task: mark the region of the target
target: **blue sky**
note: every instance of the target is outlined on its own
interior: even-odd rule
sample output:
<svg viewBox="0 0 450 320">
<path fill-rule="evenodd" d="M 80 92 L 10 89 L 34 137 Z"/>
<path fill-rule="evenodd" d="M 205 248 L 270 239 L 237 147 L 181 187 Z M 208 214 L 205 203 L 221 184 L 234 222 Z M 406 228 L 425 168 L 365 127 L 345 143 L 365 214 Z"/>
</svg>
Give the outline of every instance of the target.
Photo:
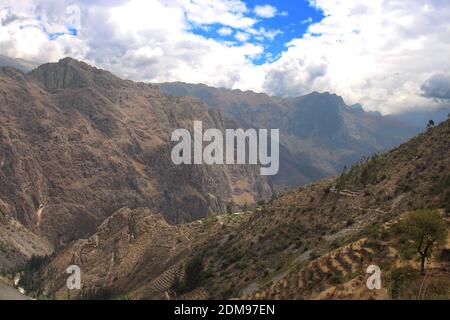
<svg viewBox="0 0 450 320">
<path fill-rule="evenodd" d="M 253 27 L 257 29 L 262 27 L 268 31 L 281 31 L 272 39 L 265 38 L 263 41 L 259 41 L 252 36 L 247 42 L 264 45 L 265 54 L 257 57 L 252 61 L 256 64 L 260 64 L 276 60 L 282 52 L 286 50 L 286 44 L 295 38 L 299 38 L 306 32 L 309 25 L 316 22 L 320 22 L 324 16 L 322 11 L 310 5 L 309 1 L 305 0 L 299 0 L 295 1 L 291 0 L 284 1 L 264 0 L 247 0 L 245 1 L 249 11 L 253 11 L 256 6 L 272 6 L 277 9 L 277 14 L 270 18 L 264 18 L 260 17 L 254 12 L 249 12 L 249 16 L 253 17 L 259 21 Z M 206 28 L 193 26 L 193 32 L 200 35 L 220 41 L 235 41 L 236 30 L 234 28 L 232 34 L 228 35 L 221 35 L 216 32 L 224 26 L 216 24 Z"/>
<path fill-rule="evenodd" d="M 269 19 L 262 19 L 259 23 L 267 29 L 273 29 L 280 30 L 284 33 L 277 35 L 273 41 L 265 41 L 264 45 L 267 51 L 271 53 L 275 57 L 287 48 L 284 46 L 293 39 L 299 38 L 304 34 L 311 23 L 318 22 L 324 17 L 322 11 L 319 10 L 309 5 L 309 1 L 302 0 L 292 1 L 294 0 L 280 1 L 270 1 L 248 0 L 247 3 L 250 8 L 253 8 L 257 5 L 263 5 L 267 4 L 275 6 L 281 12 L 287 12 L 287 16 L 279 15 Z"/>
</svg>

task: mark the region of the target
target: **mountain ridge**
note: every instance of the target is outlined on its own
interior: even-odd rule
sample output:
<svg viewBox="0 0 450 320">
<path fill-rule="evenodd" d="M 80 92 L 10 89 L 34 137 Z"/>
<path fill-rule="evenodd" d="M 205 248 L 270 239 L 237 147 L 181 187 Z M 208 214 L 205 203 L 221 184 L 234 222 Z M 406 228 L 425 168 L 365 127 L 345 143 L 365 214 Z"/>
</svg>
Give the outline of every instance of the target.
<svg viewBox="0 0 450 320">
<path fill-rule="evenodd" d="M 180 128 L 192 128 L 193 120 L 202 119 L 205 128 L 233 128 L 235 122 L 217 111 L 210 111 L 202 104 L 189 98 L 175 98 L 164 95 L 154 85 L 121 80 L 109 73 L 70 59 L 63 59 L 59 63 L 42 65 L 27 75 L 10 67 L 0 68 L 0 124 L 1 156 L 0 209 L 5 220 L 18 221 L 32 232 L 50 240 L 55 247 L 64 246 L 71 241 L 91 234 L 102 221 L 122 207 L 149 206 L 172 223 L 191 221 L 215 212 L 225 212 L 228 203 L 233 202 L 238 206 L 269 198 L 272 192 L 266 178 L 259 175 L 259 166 L 175 166 L 170 159 L 172 130 Z"/>
<path fill-rule="evenodd" d="M 265 94 L 238 90 L 218 89 L 204 85 L 196 85 L 177 82 L 157 84 L 163 92 L 177 96 L 190 96 L 195 97 L 214 109 L 218 109 L 241 122 L 243 126 L 255 126 L 263 128 L 280 128 L 282 150 L 280 164 L 281 171 L 274 179 L 274 185 L 291 187 L 304 184 L 327 176 L 339 173 L 345 166 L 349 166 L 363 157 L 376 152 L 385 151 L 397 145 L 416 134 L 419 130 L 387 117 L 359 110 L 346 105 L 342 97 L 335 94 L 314 92 L 306 95 L 294 98 L 271 97 Z"/>
</svg>

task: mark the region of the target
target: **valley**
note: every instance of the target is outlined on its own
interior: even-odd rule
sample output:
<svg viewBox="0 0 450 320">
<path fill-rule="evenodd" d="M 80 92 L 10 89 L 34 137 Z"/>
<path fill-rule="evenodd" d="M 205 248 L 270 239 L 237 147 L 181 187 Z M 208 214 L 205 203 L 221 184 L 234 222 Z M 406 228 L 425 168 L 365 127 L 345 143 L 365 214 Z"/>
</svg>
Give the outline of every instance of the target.
<svg viewBox="0 0 450 320">
<path fill-rule="evenodd" d="M 423 132 L 399 121 L 347 105 L 341 97 L 328 93 L 315 93 L 295 98 L 281 98 L 253 93 L 177 83 L 159 85 L 123 80 L 108 72 L 67 57 L 57 63 L 43 64 L 27 74 L 12 67 L 0 67 L 0 92 L 3 99 L 0 104 L 0 272 L 9 281 L 21 273 L 20 286 L 34 299 L 197 300 L 218 299 L 449 299 L 449 281 L 448 238 L 450 199 L 450 119 Z M 227 129 L 280 128 L 280 172 L 274 176 L 262 176 L 260 164 L 176 165 L 171 159 L 172 133 L 179 128 L 193 128 L 200 119 L 204 130 L 213 129 L 223 132 Z M 445 227 L 446 235 L 427 260 L 426 276 L 419 273 L 419 257 L 403 226 L 411 213 L 423 209 Z M 79 266 L 82 272 L 82 290 L 68 290 L 66 268 L 71 265 Z M 378 265 L 382 273 L 382 290 L 369 290 L 366 285 L 367 267 Z M 0 296 L 15 297 L 10 287 L 1 285 Z"/>
<path fill-rule="evenodd" d="M 39 290 L 41 294 L 63 299 L 68 298 L 61 271 L 70 263 L 79 264 L 85 274 L 84 289 L 95 297 L 124 297 L 128 299 L 389 299 L 448 299 L 450 267 L 448 257 L 449 243 L 449 179 L 450 121 L 448 120 L 388 153 L 374 156 L 354 166 L 337 177 L 325 179 L 277 196 L 260 205 L 246 209 L 243 213 L 213 216 L 187 224 L 172 226 L 146 209 L 122 209 L 105 222 L 91 238 L 75 242 L 43 264 L 33 276 L 42 281 Z M 434 209 L 445 224 L 446 240 L 428 261 L 426 277 L 420 275 L 417 252 L 402 230 L 401 225 L 411 211 L 425 207 Z M 366 269 L 371 265 L 379 265 L 382 275 L 382 290 L 368 290 Z"/>
</svg>

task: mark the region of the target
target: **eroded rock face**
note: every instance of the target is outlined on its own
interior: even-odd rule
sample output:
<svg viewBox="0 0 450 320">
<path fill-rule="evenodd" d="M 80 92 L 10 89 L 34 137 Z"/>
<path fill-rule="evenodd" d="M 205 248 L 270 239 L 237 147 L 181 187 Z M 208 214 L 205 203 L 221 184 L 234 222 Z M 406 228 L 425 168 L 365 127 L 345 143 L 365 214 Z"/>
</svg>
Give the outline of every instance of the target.
<svg viewBox="0 0 450 320">
<path fill-rule="evenodd" d="M 352 106 L 347 106 L 342 98 L 334 94 L 316 92 L 303 96 L 292 98 L 271 97 L 265 94 L 247 91 L 220 89 L 200 84 L 190 84 L 177 82 L 158 84 L 162 91 L 175 96 L 192 96 L 198 98 L 210 107 L 221 111 L 239 121 L 242 125 L 260 128 L 280 128 L 280 172 L 271 179 L 276 187 L 303 185 L 324 177 L 338 174 L 345 166 L 349 166 L 363 157 L 373 153 L 387 150 L 405 141 L 421 130 L 399 122 L 390 117 L 384 117 L 377 113 L 365 112 L 360 105 Z"/>
<path fill-rule="evenodd" d="M 17 220 L 37 234 L 48 238 L 57 246 L 93 233 L 98 225 L 120 208 L 148 207 L 164 216 L 169 223 L 177 223 L 194 220 L 214 212 L 223 213 L 228 202 L 232 201 L 239 204 L 252 203 L 271 196 L 271 189 L 265 178 L 260 176 L 258 166 L 174 166 L 170 159 L 170 134 L 176 128 L 192 128 L 193 120 L 202 120 L 204 127 L 228 128 L 234 123 L 219 112 L 209 110 L 202 104 L 190 98 L 167 97 L 152 85 L 121 80 L 108 72 L 97 69 L 72 59 L 63 59 L 59 63 L 42 65 L 28 75 L 11 68 L 0 68 L 0 218 Z"/>
</svg>

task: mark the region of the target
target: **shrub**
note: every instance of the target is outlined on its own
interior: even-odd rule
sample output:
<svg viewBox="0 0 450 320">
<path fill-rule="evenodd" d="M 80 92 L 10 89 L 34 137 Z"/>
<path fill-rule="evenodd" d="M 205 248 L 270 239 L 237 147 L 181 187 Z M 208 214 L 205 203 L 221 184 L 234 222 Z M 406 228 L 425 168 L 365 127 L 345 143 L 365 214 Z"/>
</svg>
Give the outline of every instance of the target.
<svg viewBox="0 0 450 320">
<path fill-rule="evenodd" d="M 439 257 L 439 260 L 443 262 L 450 262 L 450 249 L 443 249 Z"/>
<path fill-rule="evenodd" d="M 40 296 L 43 292 L 44 284 L 42 278 L 37 274 L 39 270 L 43 267 L 48 260 L 48 256 L 36 256 L 34 254 L 26 264 L 22 273 L 18 286 L 23 288 L 27 293 L 32 294 L 36 296 Z"/>
<path fill-rule="evenodd" d="M 335 285 L 342 284 L 344 280 L 342 274 L 340 273 L 336 273 L 332 275 L 329 280 L 330 284 Z"/>
<path fill-rule="evenodd" d="M 409 260 L 413 259 L 417 252 L 416 248 L 407 246 L 409 247 L 406 248 L 404 249 L 400 252 L 400 257 L 404 260 Z"/>
<path fill-rule="evenodd" d="M 450 291 L 450 280 L 448 279 L 431 279 L 427 286 L 426 287 L 424 291 L 423 289 L 422 296 L 419 298 L 426 300 L 447 300 L 449 299 Z"/>
<path fill-rule="evenodd" d="M 405 295 L 406 291 L 410 284 L 417 276 L 417 272 L 412 267 L 408 266 L 394 269 L 390 272 L 390 293 L 392 299 L 405 299 Z"/>
<path fill-rule="evenodd" d="M 82 290 L 80 294 L 74 299 L 76 300 L 111 300 L 115 297 L 114 290 L 111 288 L 107 287 L 101 288 L 94 287 L 90 288 L 87 288 Z"/>
</svg>

